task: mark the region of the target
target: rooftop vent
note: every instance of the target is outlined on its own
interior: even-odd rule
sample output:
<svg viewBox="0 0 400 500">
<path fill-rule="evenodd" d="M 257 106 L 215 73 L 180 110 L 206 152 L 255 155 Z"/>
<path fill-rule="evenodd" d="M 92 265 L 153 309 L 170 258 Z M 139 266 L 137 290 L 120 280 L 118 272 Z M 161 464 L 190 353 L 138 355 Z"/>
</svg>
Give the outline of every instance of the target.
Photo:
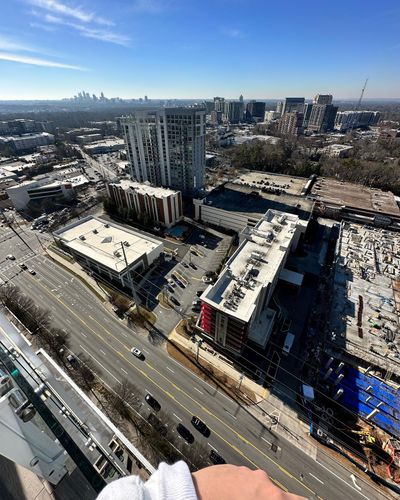
<svg viewBox="0 0 400 500">
<path fill-rule="evenodd" d="M 98 230 L 96 229 L 94 229 L 93 232 L 94 234 L 98 234 Z"/>
<path fill-rule="evenodd" d="M 120 253 L 118 250 L 115 250 L 113 253 L 114 256 L 116 257 L 120 257 L 121 254 Z"/>
<path fill-rule="evenodd" d="M 131 244 L 127 241 L 124 241 L 123 244 L 124 246 L 129 247 L 130 245 Z"/>
<path fill-rule="evenodd" d="M 87 238 L 83 235 L 80 235 L 79 238 L 79 239 L 83 241 Z"/>
<path fill-rule="evenodd" d="M 105 228 L 109 228 L 110 227 L 109 224 L 104 224 L 104 226 Z"/>
</svg>

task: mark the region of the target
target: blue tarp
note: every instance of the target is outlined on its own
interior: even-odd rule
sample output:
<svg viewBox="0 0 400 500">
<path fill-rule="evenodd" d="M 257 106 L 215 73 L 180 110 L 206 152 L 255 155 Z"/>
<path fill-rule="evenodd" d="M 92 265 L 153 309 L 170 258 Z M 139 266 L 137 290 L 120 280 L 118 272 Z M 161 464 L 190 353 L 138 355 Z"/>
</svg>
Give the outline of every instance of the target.
<svg viewBox="0 0 400 500">
<path fill-rule="evenodd" d="M 398 391 L 386 383 L 372 376 L 363 374 L 356 369 L 345 364 L 339 373 L 334 373 L 339 361 L 336 360 L 329 366 L 334 369 L 329 378 L 329 382 L 334 382 L 341 372 L 344 376 L 341 381 L 335 386 L 335 390 L 341 388 L 343 389 L 343 394 L 337 401 L 353 412 L 364 418 L 372 412 L 380 402 L 379 412 L 368 421 L 385 430 L 394 436 L 400 439 L 400 391 Z M 326 373 L 326 368 L 322 373 Z"/>
</svg>

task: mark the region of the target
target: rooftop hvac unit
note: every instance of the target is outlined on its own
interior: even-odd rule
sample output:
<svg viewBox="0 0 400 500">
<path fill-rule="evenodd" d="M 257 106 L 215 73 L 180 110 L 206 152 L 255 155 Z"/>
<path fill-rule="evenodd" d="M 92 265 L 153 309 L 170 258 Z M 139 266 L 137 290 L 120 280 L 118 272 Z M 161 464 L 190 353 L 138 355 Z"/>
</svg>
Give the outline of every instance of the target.
<svg viewBox="0 0 400 500">
<path fill-rule="evenodd" d="M 117 257 L 120 257 L 121 253 L 120 255 L 120 252 L 117 250 L 113 252 L 113 255 Z"/>
<path fill-rule="evenodd" d="M 96 229 L 94 229 L 93 232 L 94 234 L 98 234 L 98 230 Z"/>
<path fill-rule="evenodd" d="M 106 228 L 109 228 L 110 227 L 109 224 L 105 223 L 107 224 L 104 224 L 105 229 Z"/>
<path fill-rule="evenodd" d="M 126 240 L 123 244 L 124 246 L 129 247 L 130 245 L 131 244 L 127 241 Z"/>
<path fill-rule="evenodd" d="M 80 235 L 79 238 L 79 239 L 83 241 L 87 238 L 83 235 Z"/>
</svg>

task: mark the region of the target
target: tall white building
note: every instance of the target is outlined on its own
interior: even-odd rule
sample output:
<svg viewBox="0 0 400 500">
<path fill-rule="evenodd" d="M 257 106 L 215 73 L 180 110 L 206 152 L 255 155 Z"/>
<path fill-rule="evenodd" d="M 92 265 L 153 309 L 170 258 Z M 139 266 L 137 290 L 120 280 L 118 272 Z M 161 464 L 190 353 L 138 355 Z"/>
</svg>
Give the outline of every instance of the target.
<svg viewBox="0 0 400 500">
<path fill-rule="evenodd" d="M 170 187 L 185 192 L 192 192 L 202 188 L 204 184 L 205 156 L 205 134 L 206 112 L 204 108 L 198 107 L 175 107 L 135 111 L 131 116 L 122 118 L 123 130 L 127 147 L 127 154 L 131 169 L 131 177 L 139 182 L 147 181 L 156 186 Z"/>
</svg>

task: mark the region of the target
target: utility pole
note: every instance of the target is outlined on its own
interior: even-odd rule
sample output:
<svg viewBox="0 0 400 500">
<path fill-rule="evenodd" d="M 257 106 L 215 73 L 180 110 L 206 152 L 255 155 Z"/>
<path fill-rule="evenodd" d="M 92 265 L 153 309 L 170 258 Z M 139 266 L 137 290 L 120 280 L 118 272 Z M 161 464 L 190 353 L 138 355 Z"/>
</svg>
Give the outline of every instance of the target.
<svg viewBox="0 0 400 500">
<path fill-rule="evenodd" d="M 138 310 L 139 304 L 139 300 L 136 293 L 136 290 L 133 284 L 133 280 L 130 272 L 129 269 L 128 270 L 128 280 L 129 280 L 132 292 L 132 297 L 135 304 L 137 310 Z M 120 242 L 121 247 L 123 254 L 126 266 L 128 268 L 128 263 L 123 242 Z"/>
</svg>

